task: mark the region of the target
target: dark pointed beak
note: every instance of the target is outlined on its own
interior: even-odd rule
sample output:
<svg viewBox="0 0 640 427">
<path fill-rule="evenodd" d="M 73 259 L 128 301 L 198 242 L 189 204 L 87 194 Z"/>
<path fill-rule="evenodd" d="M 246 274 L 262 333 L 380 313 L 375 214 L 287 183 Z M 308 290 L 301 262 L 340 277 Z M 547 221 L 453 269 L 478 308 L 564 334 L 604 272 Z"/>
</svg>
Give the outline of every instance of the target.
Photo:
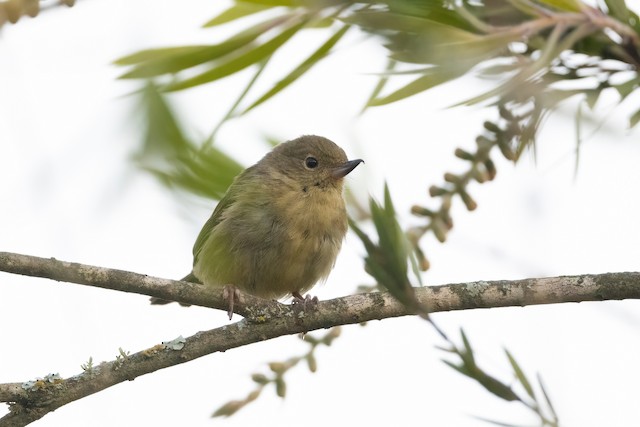
<svg viewBox="0 0 640 427">
<path fill-rule="evenodd" d="M 338 179 L 342 178 L 348 174 L 354 169 L 361 163 L 364 163 L 364 160 L 360 159 L 354 159 L 356 160 L 351 160 L 333 169 L 331 173 L 334 179 Z"/>
</svg>

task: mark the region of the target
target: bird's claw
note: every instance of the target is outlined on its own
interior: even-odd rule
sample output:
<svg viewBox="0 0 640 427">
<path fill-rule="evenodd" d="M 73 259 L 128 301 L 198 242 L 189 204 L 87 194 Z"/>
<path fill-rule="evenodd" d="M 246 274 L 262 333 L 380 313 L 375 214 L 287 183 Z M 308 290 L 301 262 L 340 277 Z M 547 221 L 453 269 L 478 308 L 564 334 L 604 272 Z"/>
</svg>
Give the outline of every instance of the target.
<svg viewBox="0 0 640 427">
<path fill-rule="evenodd" d="M 304 309 L 318 305 L 319 299 L 315 296 L 307 295 L 304 297 L 298 292 L 292 292 L 293 299 L 292 303 L 295 305 L 302 305 Z"/>
<path fill-rule="evenodd" d="M 228 305 L 228 314 L 229 320 L 231 320 L 234 312 L 234 306 L 236 301 L 240 302 L 241 298 L 240 292 L 238 288 L 232 285 L 227 285 L 223 287 L 223 298 L 227 301 Z"/>
</svg>

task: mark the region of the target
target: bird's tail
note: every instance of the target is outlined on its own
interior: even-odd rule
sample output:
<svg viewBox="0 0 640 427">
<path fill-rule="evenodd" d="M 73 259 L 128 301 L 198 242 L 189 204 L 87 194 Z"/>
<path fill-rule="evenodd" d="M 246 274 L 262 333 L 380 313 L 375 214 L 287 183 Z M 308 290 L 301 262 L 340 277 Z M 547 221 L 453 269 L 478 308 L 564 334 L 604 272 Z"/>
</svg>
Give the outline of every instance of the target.
<svg viewBox="0 0 640 427">
<path fill-rule="evenodd" d="M 167 300 L 155 297 L 151 297 L 149 302 L 153 305 L 165 305 L 174 302 L 174 301 Z M 201 284 L 202 283 L 191 271 L 190 273 L 181 279 L 179 280 L 186 282 L 197 283 Z M 181 304 L 179 305 L 186 307 L 190 306 L 190 304 L 179 303 Z"/>
</svg>

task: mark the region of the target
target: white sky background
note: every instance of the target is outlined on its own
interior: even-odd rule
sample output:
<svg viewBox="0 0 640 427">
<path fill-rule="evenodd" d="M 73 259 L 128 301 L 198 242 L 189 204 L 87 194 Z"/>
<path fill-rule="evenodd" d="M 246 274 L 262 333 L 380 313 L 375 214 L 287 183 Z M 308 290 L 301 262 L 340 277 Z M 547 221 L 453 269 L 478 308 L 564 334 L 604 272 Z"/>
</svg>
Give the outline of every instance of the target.
<svg viewBox="0 0 640 427">
<path fill-rule="evenodd" d="M 206 1 L 172 2 L 161 0 L 84 0 L 71 9 L 60 8 L 3 28 L 0 40 L 0 250 L 47 257 L 176 278 L 189 272 L 193 240 L 212 209 L 211 202 L 178 201 L 152 178 L 135 170 L 128 160 L 139 139 L 129 93 L 136 85 L 114 79 L 123 71 L 109 64 L 116 58 L 143 48 L 217 41 L 228 33 L 198 27 L 225 6 Z M 412 317 L 343 328 L 343 335 L 331 348 L 318 350 L 318 372 L 312 375 L 303 365 L 288 374 L 288 397 L 281 401 L 269 387 L 257 401 L 228 420 L 210 420 L 210 413 L 227 400 L 244 397 L 253 387 L 249 374 L 265 370 L 265 362 L 282 360 L 307 350 L 296 337 L 285 337 L 218 354 L 138 378 L 63 407 L 35 424 L 45 426 L 180 425 L 204 426 L 293 425 L 321 426 L 352 422 L 369 425 L 440 426 L 485 425 L 470 415 L 523 424 L 535 421 L 525 411 L 497 399 L 442 364 L 434 345 L 442 344 L 427 324 Z M 638 270 L 639 206 L 636 192 L 640 181 L 638 134 L 625 132 L 627 109 L 614 110 L 603 129 L 582 144 L 577 177 L 573 177 L 575 160 L 574 105 L 550 119 L 539 141 L 537 163 L 528 155 L 516 167 L 499 160 L 497 181 L 470 189 L 480 208 L 470 214 L 458 203 L 453 213 L 456 226 L 443 246 L 430 237 L 423 242 L 433 266 L 424 278 L 428 284 Z M 406 214 L 413 203 L 428 204 L 427 186 L 442 183 L 442 173 L 465 167 L 452 153 L 456 146 L 471 147 L 487 113 L 479 108 L 443 109 L 449 104 L 483 89 L 477 81 L 462 81 L 392 106 L 373 109 L 358 119 L 357 114 L 376 81 L 370 74 L 384 66 L 384 50 L 355 32 L 334 55 L 297 84 L 248 116 L 225 125 L 217 141 L 248 166 L 268 150 L 259 140 L 263 132 L 286 140 L 309 132 L 326 136 L 340 144 L 350 156 L 367 160 L 348 179 L 359 199 L 381 194 L 383 181 L 388 180 L 404 225 L 420 221 Z M 468 311 L 433 315 L 436 321 L 453 336 L 464 326 L 484 366 L 507 381 L 509 369 L 501 349 L 507 346 L 530 375 L 542 373 L 564 426 L 638 426 L 637 387 L 640 381 L 639 303 L 627 301 Z M 187 336 L 225 324 L 225 314 L 199 308 L 149 307 L 146 297 L 0 273 L 0 382 L 26 381 L 57 371 L 63 378 L 77 374 L 91 355 L 96 363 L 114 359 L 120 347 L 133 353 L 180 335 Z M 208 134 L 249 77 L 245 74 L 174 97 L 194 134 Z M 313 290 L 322 300 L 346 295 L 370 279 L 362 272 L 361 247 L 351 234 L 328 283 Z M 264 77 L 277 78 L 299 60 L 283 56 Z M 287 51 L 292 56 L 321 39 L 311 35 Z M 616 99 L 602 99 L 602 111 L 608 112 Z"/>
</svg>

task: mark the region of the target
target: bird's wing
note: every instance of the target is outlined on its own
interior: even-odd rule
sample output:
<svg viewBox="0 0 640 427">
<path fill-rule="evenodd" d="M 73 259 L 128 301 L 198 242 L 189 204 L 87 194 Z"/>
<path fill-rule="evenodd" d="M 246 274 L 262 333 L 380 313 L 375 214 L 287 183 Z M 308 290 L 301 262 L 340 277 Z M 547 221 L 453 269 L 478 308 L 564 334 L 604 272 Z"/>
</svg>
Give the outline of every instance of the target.
<svg viewBox="0 0 640 427">
<path fill-rule="evenodd" d="M 194 264 L 195 265 L 199 254 L 202 248 L 217 224 L 221 221 L 223 213 L 228 207 L 232 205 L 236 197 L 235 196 L 234 186 L 232 183 L 227 192 L 219 202 L 215 208 L 211 216 L 204 225 L 197 238 L 193 248 Z"/>
</svg>

